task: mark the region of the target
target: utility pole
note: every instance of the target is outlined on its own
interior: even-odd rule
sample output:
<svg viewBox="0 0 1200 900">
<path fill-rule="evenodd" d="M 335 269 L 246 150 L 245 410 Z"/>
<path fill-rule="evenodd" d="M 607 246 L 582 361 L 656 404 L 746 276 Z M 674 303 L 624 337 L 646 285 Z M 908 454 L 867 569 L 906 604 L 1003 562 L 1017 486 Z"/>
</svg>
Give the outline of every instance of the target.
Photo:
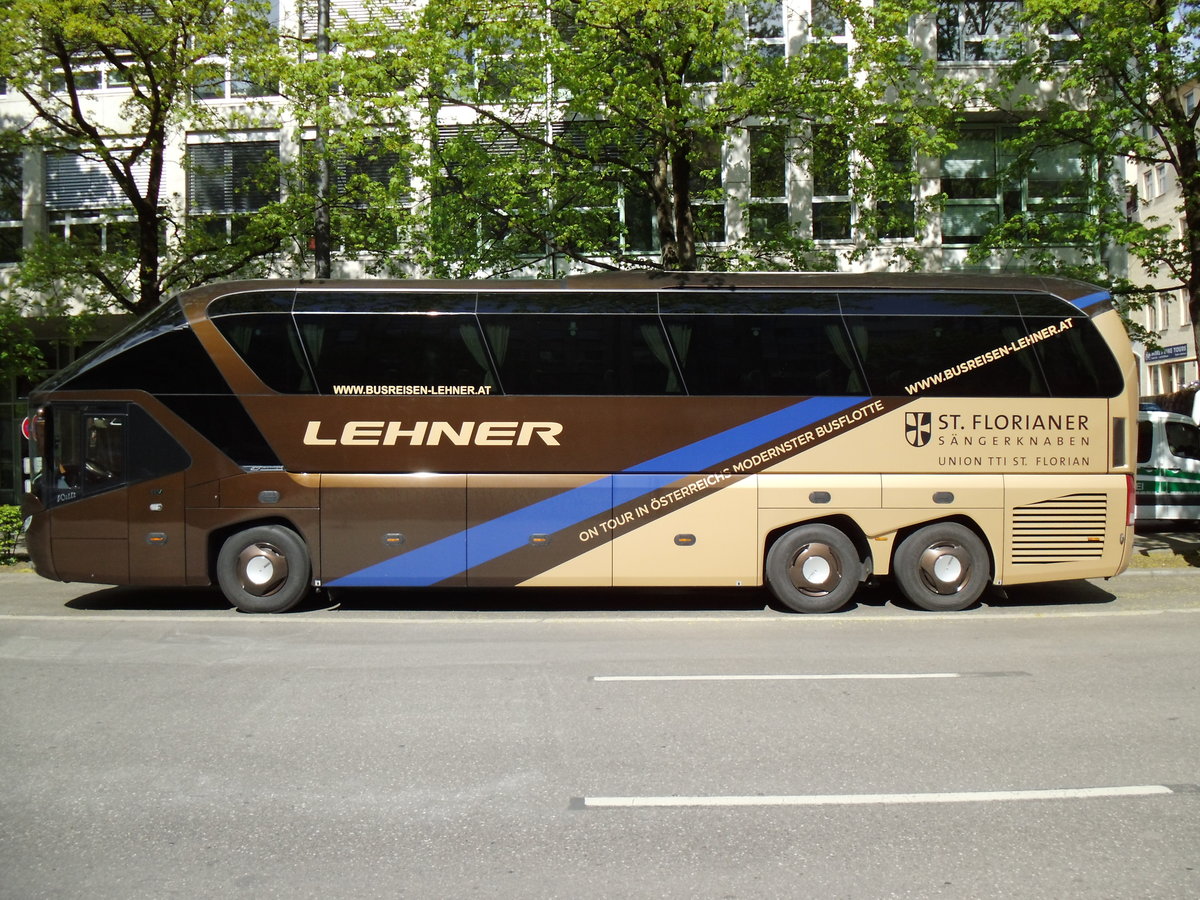
<svg viewBox="0 0 1200 900">
<path fill-rule="evenodd" d="M 317 116 L 314 148 L 317 159 L 316 205 L 314 223 L 314 238 L 315 274 L 317 278 L 331 278 L 331 230 L 329 202 L 331 177 L 330 164 L 326 150 L 326 122 L 328 118 L 329 97 L 324 85 L 324 64 L 329 52 L 329 32 L 330 0 L 317 0 L 318 10 L 316 47 L 318 71 L 323 85 L 319 102 L 321 107 Z"/>
</svg>

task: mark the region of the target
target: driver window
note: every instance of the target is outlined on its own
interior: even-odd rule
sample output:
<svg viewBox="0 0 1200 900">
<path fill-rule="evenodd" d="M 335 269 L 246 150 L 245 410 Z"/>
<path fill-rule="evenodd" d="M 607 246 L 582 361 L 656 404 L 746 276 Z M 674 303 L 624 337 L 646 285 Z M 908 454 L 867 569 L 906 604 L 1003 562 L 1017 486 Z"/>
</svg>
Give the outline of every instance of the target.
<svg viewBox="0 0 1200 900">
<path fill-rule="evenodd" d="M 54 417 L 54 450 L 53 495 L 56 502 L 64 502 L 85 494 L 103 491 L 123 484 L 126 479 L 126 438 L 127 416 L 123 414 L 80 413 L 74 410 L 60 408 Z"/>
</svg>

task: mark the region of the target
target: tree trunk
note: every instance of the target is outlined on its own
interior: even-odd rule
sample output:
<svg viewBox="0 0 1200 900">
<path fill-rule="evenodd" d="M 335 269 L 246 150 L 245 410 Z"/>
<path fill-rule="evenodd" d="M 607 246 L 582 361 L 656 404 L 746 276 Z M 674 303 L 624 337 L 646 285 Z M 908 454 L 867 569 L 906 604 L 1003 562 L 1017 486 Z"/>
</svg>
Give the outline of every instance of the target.
<svg viewBox="0 0 1200 900">
<path fill-rule="evenodd" d="M 659 238 L 662 266 L 668 270 L 678 268 L 677 244 L 675 226 L 676 217 L 673 208 L 673 199 L 670 182 L 670 166 L 667 149 L 663 148 L 656 158 L 651 187 L 655 208 L 656 229 Z"/>
<path fill-rule="evenodd" d="M 1186 255 L 1186 263 L 1182 270 L 1185 292 L 1185 300 L 1188 306 L 1196 349 L 1200 350 L 1200 163 L 1197 159 L 1197 140 L 1193 132 L 1181 141 L 1178 150 L 1179 167 L 1177 172 L 1182 200 L 1183 222 L 1184 233 L 1181 237 Z"/>
<path fill-rule="evenodd" d="M 675 148 L 672 157 L 672 185 L 674 204 L 677 269 L 692 272 L 697 266 L 696 233 L 694 212 L 691 200 L 691 189 L 692 167 L 690 158 L 691 140 Z"/>
</svg>

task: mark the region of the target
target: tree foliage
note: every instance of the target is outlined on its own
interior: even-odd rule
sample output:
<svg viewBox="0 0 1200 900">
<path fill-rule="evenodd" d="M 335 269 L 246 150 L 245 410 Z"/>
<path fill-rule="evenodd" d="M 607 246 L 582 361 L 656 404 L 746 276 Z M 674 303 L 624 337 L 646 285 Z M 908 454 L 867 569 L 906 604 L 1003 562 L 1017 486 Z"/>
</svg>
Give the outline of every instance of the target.
<svg viewBox="0 0 1200 900">
<path fill-rule="evenodd" d="M 1200 164 L 1197 159 L 1200 106 L 1185 109 L 1180 90 L 1200 77 L 1200 7 L 1186 0 L 1087 0 L 1072 4 L 1069 16 L 1059 0 L 1026 0 L 1013 47 L 1019 50 L 994 98 L 997 108 L 1010 110 L 1019 122 L 1018 136 L 1012 143 L 1014 167 L 1028 166 L 1034 153 L 1070 144 L 1083 150 L 1092 206 L 1088 215 L 1064 215 L 1056 208 L 1011 219 L 993 232 L 978 251 L 1002 247 L 1011 249 L 1033 270 L 1063 272 L 1114 285 L 1129 305 L 1135 306 L 1148 296 L 1148 287 L 1111 275 L 1110 253 L 1125 247 L 1150 272 L 1185 290 L 1193 323 L 1200 317 Z M 1143 166 L 1167 166 L 1179 187 L 1181 201 L 1172 220 L 1144 218 L 1136 212 L 1138 186 L 1126 184 L 1124 160 Z"/>
<path fill-rule="evenodd" d="M 68 242 L 49 235 L 26 251 L 21 281 L 42 309 L 68 297 L 93 309 L 116 308 L 141 314 L 151 309 L 169 292 L 246 271 L 281 249 L 280 218 L 272 222 L 269 213 L 230 242 L 182 225 L 179 198 L 164 195 L 164 175 L 173 143 L 182 128 L 227 127 L 231 124 L 200 100 L 218 78 L 223 85 L 227 67 L 239 77 L 252 78 L 277 40 L 262 3 L 249 0 L 11 0 L 0 22 L 0 70 L 7 76 L 9 91 L 20 94 L 27 104 L 28 119 L 19 126 L 23 142 L 51 153 L 71 154 L 105 171 L 129 207 L 108 212 L 113 239 L 104 243 Z M 117 213 L 132 215 L 133 223 L 116 225 Z M 97 92 L 103 78 L 115 92 Z"/>
<path fill-rule="evenodd" d="M 553 0 L 542 3 L 486 3 L 481 0 L 432 0 L 397 27 L 390 17 L 338 33 L 345 73 L 342 96 L 356 123 L 409 129 L 398 136 L 419 192 L 418 213 L 406 223 L 412 258 L 437 274 L 500 272 L 563 257 L 602 266 L 647 265 L 677 269 L 770 263 L 804 267 L 824 265 L 803 223 L 776 221 L 736 248 L 706 249 L 706 237 L 724 237 L 725 215 L 748 213 L 749 189 L 722 182 L 724 149 L 754 127 L 761 144 L 774 133 L 780 162 L 787 154 L 810 166 L 821 135 L 837 134 L 824 145 L 838 147 L 846 192 L 886 202 L 862 205 L 861 225 L 888 227 L 889 199 L 913 196 L 915 152 L 936 152 L 946 108 L 929 100 L 934 64 L 914 50 L 906 32 L 914 4 L 883 0 L 872 7 L 832 0 L 824 20 L 810 22 L 803 40 L 783 53 L 781 4 L 730 5 L 722 0 Z M 837 38 L 849 22 L 855 34 L 853 54 Z"/>
</svg>

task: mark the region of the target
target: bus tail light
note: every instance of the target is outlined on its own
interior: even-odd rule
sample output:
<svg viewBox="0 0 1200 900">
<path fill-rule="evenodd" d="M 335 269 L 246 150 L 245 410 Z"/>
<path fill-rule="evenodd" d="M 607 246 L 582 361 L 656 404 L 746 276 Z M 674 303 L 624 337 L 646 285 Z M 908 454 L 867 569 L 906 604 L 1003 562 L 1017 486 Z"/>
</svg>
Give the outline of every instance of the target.
<svg viewBox="0 0 1200 900">
<path fill-rule="evenodd" d="M 1126 475 L 1127 489 L 1127 514 L 1126 525 L 1131 526 L 1135 525 L 1136 505 L 1135 478 L 1133 475 Z"/>
</svg>

